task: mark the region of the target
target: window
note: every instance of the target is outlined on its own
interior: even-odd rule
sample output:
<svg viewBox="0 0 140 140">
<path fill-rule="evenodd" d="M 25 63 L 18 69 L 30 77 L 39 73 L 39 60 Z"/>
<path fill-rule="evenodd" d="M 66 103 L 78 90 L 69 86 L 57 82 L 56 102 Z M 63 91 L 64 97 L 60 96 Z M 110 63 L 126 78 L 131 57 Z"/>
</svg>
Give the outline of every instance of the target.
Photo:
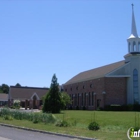
<svg viewBox="0 0 140 140">
<path fill-rule="evenodd" d="M 77 85 L 76 90 L 78 90 L 78 86 Z"/>
<path fill-rule="evenodd" d="M 94 92 L 92 92 L 92 107 L 94 104 Z"/>
<path fill-rule="evenodd" d="M 90 84 L 90 88 L 94 87 L 93 86 L 93 84 Z"/>
<path fill-rule="evenodd" d="M 138 85 L 138 72 L 135 68 L 133 71 L 133 92 L 134 100 L 134 104 L 140 103 L 139 102 L 139 98 Z"/>
<path fill-rule="evenodd" d="M 131 52 L 131 44 L 129 42 L 128 47 L 128 51 Z"/>
<path fill-rule="evenodd" d="M 85 92 L 84 102 L 85 100 L 84 104 L 86 107 L 86 94 Z"/>
<path fill-rule="evenodd" d="M 137 51 L 136 48 L 136 44 L 137 43 L 133 42 L 133 51 Z"/>
<path fill-rule="evenodd" d="M 70 89 L 72 92 L 72 87 Z"/>
<path fill-rule="evenodd" d="M 138 51 L 140 51 L 140 41 L 138 44 Z"/>
<path fill-rule="evenodd" d="M 83 84 L 83 89 L 85 89 L 85 86 Z"/>
<path fill-rule="evenodd" d="M 78 95 L 78 104 L 77 104 L 79 107 L 79 92 Z"/>
<path fill-rule="evenodd" d="M 100 105 L 101 99 L 97 99 L 97 108 L 101 106 Z"/>
<path fill-rule="evenodd" d="M 71 94 L 72 98 L 72 106 L 74 103 L 74 99 L 73 101 L 74 97 L 73 99 L 73 94 Z"/>
<path fill-rule="evenodd" d="M 75 101 L 75 106 L 77 106 L 77 94 L 75 94 L 75 100 L 74 103 Z"/>
<path fill-rule="evenodd" d="M 82 95 L 82 100 L 81 98 L 82 102 L 82 107 L 83 105 L 83 92 Z"/>
<path fill-rule="evenodd" d="M 88 95 L 89 103 L 89 107 L 90 105 L 90 91 L 89 93 L 89 97 Z"/>
</svg>

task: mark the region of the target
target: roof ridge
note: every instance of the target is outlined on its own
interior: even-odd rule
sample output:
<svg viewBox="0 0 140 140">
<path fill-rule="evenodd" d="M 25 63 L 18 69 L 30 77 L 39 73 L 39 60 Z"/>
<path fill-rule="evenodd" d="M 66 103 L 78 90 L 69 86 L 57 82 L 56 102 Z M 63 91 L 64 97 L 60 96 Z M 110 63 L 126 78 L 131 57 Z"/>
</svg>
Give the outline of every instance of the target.
<svg viewBox="0 0 140 140">
<path fill-rule="evenodd" d="M 50 88 L 46 88 L 36 87 L 29 87 L 23 86 L 25 87 L 21 86 L 22 87 L 14 86 L 10 86 L 10 88 L 20 88 L 33 89 L 46 89 L 44 90 L 48 89 Z"/>
</svg>

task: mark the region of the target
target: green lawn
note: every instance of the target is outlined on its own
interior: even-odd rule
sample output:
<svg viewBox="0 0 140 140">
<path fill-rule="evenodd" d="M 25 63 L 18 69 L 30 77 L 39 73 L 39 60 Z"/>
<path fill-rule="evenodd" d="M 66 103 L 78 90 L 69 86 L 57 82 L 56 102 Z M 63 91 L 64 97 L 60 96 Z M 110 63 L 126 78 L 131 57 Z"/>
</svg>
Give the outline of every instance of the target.
<svg viewBox="0 0 140 140">
<path fill-rule="evenodd" d="M 78 136 L 82 136 L 96 138 L 102 140 L 126 140 L 128 139 L 126 135 L 128 128 L 136 126 L 135 125 L 135 119 L 137 124 L 139 124 L 140 123 L 138 118 L 140 113 L 138 112 L 123 112 L 97 111 L 64 111 L 64 114 L 63 112 L 60 114 L 55 114 L 55 116 L 63 120 L 63 119 L 71 124 L 72 124 L 72 126 L 66 127 L 57 127 L 54 125 L 50 124 L 46 124 L 46 125 L 41 123 L 37 124 L 34 124 L 31 122 L 23 120 L 22 121 L 16 120 L 9 121 L 7 120 L 3 120 L 3 118 L 0 118 L 0 122 L 3 123 L 11 124 L 21 126 L 38 129 L 55 132 L 69 134 Z M 100 126 L 100 130 L 96 131 L 92 131 L 87 128 L 89 123 L 95 119 L 97 123 L 98 122 Z M 135 118 L 136 115 L 136 120 Z M 140 138 L 136 138 L 139 139 L 140 139 Z"/>
</svg>

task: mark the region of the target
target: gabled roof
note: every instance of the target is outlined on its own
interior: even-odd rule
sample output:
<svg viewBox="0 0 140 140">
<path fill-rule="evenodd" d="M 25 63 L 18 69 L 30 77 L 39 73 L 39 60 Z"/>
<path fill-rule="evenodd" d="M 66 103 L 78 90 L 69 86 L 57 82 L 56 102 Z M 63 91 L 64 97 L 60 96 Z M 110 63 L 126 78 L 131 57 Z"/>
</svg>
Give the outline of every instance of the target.
<svg viewBox="0 0 140 140">
<path fill-rule="evenodd" d="M 10 99 L 25 100 L 31 99 L 31 98 L 33 94 L 37 94 L 40 99 L 41 99 L 42 95 L 43 96 L 48 92 L 49 88 L 44 88 L 30 87 L 22 87 L 10 86 L 10 90 L 9 95 Z"/>
<path fill-rule="evenodd" d="M 125 65 L 125 61 L 123 61 L 125 60 L 121 61 L 107 65 L 93 69 L 86 71 L 80 73 L 75 76 L 65 83 L 64 85 L 72 84 L 74 83 L 81 82 L 89 80 L 98 78 L 103 77 L 108 73 L 124 65 Z"/>
<path fill-rule="evenodd" d="M 0 101 L 8 101 L 8 94 L 2 93 L 0 93 Z"/>
</svg>

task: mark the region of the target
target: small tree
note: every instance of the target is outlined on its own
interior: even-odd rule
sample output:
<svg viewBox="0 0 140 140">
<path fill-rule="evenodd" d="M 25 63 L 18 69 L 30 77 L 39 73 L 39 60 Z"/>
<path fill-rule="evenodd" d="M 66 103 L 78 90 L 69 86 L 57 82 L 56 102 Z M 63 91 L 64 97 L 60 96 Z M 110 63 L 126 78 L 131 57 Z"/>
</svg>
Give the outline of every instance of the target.
<svg viewBox="0 0 140 140">
<path fill-rule="evenodd" d="M 71 104 L 71 99 L 69 95 L 65 92 L 61 92 L 61 97 L 62 109 L 65 109 L 68 104 Z"/>
<path fill-rule="evenodd" d="M 0 92 L 8 94 L 9 92 L 9 86 L 6 84 L 2 84 L 0 87 Z"/>
<path fill-rule="evenodd" d="M 59 90 L 59 84 L 57 83 L 57 79 L 55 73 L 52 78 L 52 80 L 50 88 L 45 98 L 43 106 L 43 112 L 44 112 L 59 113 L 61 109 L 62 104 L 61 102 L 61 98 Z"/>
</svg>

